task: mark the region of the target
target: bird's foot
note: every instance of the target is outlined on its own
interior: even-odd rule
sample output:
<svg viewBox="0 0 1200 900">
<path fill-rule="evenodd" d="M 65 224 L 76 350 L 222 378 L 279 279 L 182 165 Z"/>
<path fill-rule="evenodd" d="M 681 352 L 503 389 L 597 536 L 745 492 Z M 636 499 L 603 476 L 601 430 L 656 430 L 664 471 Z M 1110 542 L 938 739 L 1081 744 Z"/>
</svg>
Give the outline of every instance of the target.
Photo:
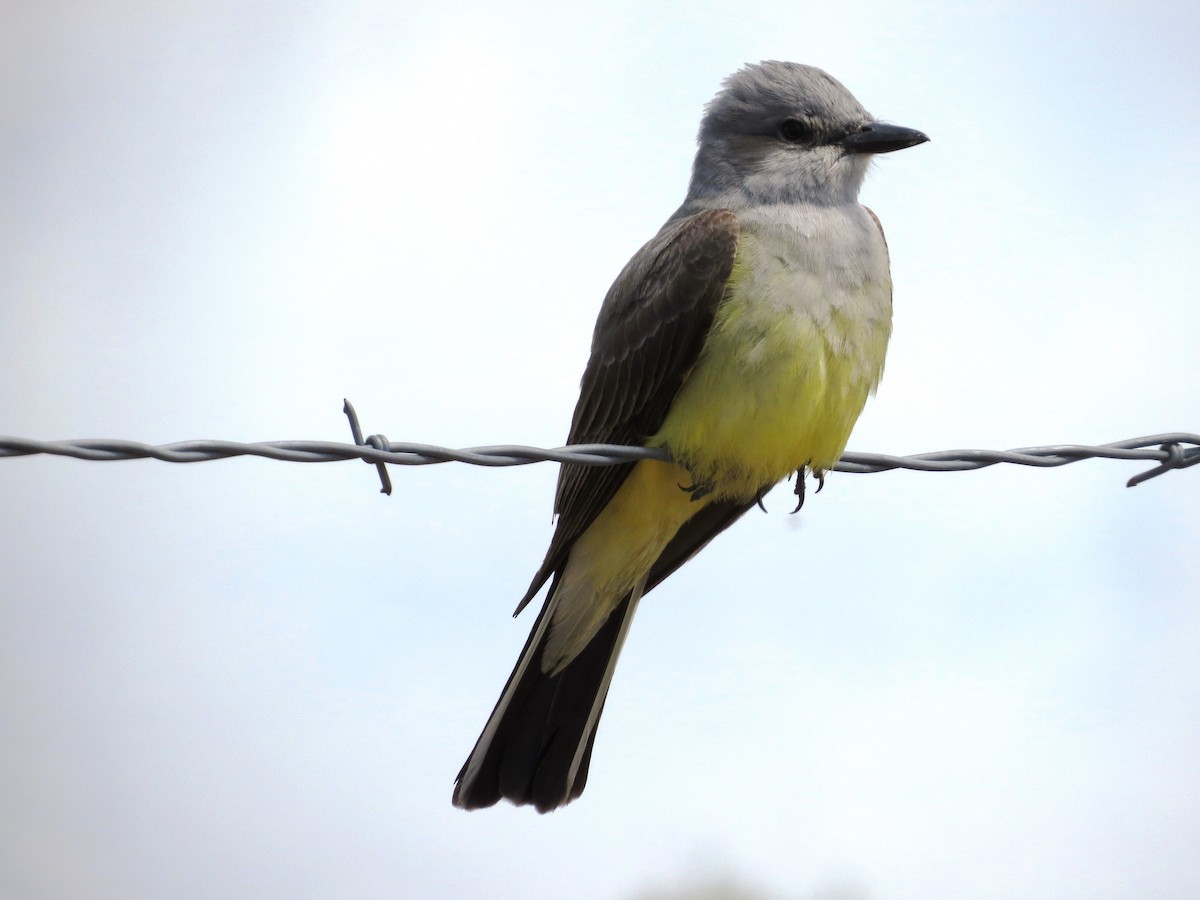
<svg viewBox="0 0 1200 900">
<path fill-rule="evenodd" d="M 799 468 L 796 472 L 796 483 L 794 492 L 798 499 L 796 507 L 792 510 L 792 514 L 798 513 L 804 505 L 806 494 L 806 474 L 811 471 L 818 482 L 816 493 L 819 493 L 824 485 L 825 475 L 824 470 L 809 470 L 807 465 L 806 465 Z"/>
<path fill-rule="evenodd" d="M 699 500 L 707 496 L 712 493 L 715 485 L 703 483 L 697 481 L 689 485 L 685 485 L 679 484 L 679 488 L 690 495 L 690 499 L 694 502 Z"/>
</svg>

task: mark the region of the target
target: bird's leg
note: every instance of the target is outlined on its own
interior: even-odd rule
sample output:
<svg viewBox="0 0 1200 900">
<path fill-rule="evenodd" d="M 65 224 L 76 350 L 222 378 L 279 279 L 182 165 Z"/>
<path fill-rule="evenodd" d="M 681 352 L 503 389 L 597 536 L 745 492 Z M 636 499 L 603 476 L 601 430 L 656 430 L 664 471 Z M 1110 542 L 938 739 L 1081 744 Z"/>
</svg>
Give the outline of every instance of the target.
<svg viewBox="0 0 1200 900">
<path fill-rule="evenodd" d="M 763 502 L 763 498 L 773 485 L 767 485 L 759 489 L 755 496 L 755 502 L 764 513 L 768 512 Z"/>
</svg>

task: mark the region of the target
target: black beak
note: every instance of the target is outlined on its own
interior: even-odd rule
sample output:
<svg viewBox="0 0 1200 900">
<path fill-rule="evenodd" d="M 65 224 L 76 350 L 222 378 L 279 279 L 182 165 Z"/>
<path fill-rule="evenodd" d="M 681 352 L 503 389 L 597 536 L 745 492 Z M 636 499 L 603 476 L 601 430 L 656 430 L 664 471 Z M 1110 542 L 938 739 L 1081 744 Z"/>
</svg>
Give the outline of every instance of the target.
<svg viewBox="0 0 1200 900">
<path fill-rule="evenodd" d="M 840 143 L 847 153 L 870 153 L 874 154 L 890 152 L 911 147 L 929 140 L 928 136 L 917 130 L 899 126 L 881 123 L 873 123 L 843 139 Z"/>
</svg>

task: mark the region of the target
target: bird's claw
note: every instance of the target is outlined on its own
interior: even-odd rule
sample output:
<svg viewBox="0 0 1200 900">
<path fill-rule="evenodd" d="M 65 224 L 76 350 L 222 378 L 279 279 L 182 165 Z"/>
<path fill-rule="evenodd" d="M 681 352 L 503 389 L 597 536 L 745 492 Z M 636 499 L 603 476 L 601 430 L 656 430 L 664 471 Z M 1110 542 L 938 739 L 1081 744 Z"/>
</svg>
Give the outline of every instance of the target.
<svg viewBox="0 0 1200 900">
<path fill-rule="evenodd" d="M 690 499 L 694 502 L 699 500 L 712 493 L 714 489 L 714 485 L 695 482 L 693 484 L 687 485 L 678 485 L 679 488 L 690 495 Z"/>
<path fill-rule="evenodd" d="M 796 471 L 796 484 L 794 492 L 798 499 L 796 507 L 792 510 L 791 514 L 795 514 L 799 512 L 803 506 L 806 494 L 806 475 L 810 471 L 806 465 Z M 818 485 L 817 489 L 815 493 L 819 493 L 823 489 L 825 480 L 825 474 L 823 470 L 811 470 L 813 476 L 817 479 Z"/>
</svg>

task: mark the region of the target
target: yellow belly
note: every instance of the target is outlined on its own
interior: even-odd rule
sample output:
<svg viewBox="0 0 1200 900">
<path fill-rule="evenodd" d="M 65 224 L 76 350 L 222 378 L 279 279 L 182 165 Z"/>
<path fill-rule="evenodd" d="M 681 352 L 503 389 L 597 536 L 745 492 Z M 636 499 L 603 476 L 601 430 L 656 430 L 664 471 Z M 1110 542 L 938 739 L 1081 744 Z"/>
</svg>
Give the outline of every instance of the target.
<svg viewBox="0 0 1200 900">
<path fill-rule="evenodd" d="M 666 448 L 689 470 L 695 482 L 712 488 L 715 497 L 746 499 L 805 465 L 820 471 L 831 467 L 842 454 L 854 424 L 881 375 L 890 328 L 889 303 L 879 303 L 879 296 L 844 296 L 816 306 L 785 302 L 743 277 L 720 308 L 698 362 L 679 393 L 664 424 L 649 444 Z M 874 284 L 859 289 L 859 293 L 889 291 L 891 286 Z"/>
</svg>

